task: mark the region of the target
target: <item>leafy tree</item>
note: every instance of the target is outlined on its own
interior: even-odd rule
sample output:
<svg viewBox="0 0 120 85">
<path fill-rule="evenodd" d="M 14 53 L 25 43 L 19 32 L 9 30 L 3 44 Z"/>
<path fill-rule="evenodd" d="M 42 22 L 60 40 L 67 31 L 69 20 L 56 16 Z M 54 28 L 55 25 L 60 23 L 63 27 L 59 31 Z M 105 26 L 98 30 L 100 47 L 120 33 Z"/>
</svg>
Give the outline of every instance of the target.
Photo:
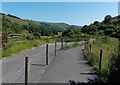
<svg viewBox="0 0 120 85">
<path fill-rule="evenodd" d="M 94 21 L 93 25 L 98 26 L 101 24 L 97 21 Z"/>
<path fill-rule="evenodd" d="M 109 15 L 105 16 L 103 23 L 104 22 L 106 24 L 111 24 L 112 17 L 110 16 L 112 15 Z"/>
<path fill-rule="evenodd" d="M 76 29 L 75 27 L 68 27 L 70 28 L 66 28 L 68 29 L 66 30 L 62 33 L 62 37 L 64 37 L 66 41 L 77 41 L 82 40 L 80 39 L 84 37 L 83 36 L 80 29 Z"/>
<path fill-rule="evenodd" d="M 90 28 L 86 25 L 85 24 L 81 30 L 81 32 L 86 33 L 88 33 L 89 29 Z"/>
</svg>

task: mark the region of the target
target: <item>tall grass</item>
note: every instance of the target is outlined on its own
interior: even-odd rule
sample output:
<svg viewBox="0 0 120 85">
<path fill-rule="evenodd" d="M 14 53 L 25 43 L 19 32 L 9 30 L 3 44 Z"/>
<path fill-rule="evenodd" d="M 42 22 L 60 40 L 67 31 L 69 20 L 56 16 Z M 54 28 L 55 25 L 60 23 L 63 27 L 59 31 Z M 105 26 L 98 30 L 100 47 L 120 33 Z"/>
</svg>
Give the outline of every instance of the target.
<svg viewBox="0 0 120 85">
<path fill-rule="evenodd" d="M 99 60 L 100 62 L 99 58 L 100 54 L 100 50 L 101 48 L 103 52 L 102 56 L 103 54 L 102 61 L 102 69 L 100 79 L 102 82 L 106 82 L 108 81 L 111 70 L 112 65 L 111 67 L 113 56 L 114 58 L 117 54 L 118 50 L 118 40 L 114 38 L 106 37 L 102 37 L 95 40 L 95 41 L 90 43 L 91 45 L 91 51 L 90 53 L 89 46 L 90 45 L 86 45 L 85 50 L 84 48 L 84 52 L 88 59 L 96 70 L 99 72 Z"/>
<path fill-rule="evenodd" d="M 52 43 L 55 41 L 51 41 L 39 40 L 22 40 L 20 41 L 10 41 L 10 42 L 6 44 L 6 46 L 2 48 L 2 58 L 7 57 L 9 57 L 13 55 L 21 52 L 22 51 L 33 48 L 33 47 L 37 47 L 44 44 L 48 43 Z"/>
</svg>

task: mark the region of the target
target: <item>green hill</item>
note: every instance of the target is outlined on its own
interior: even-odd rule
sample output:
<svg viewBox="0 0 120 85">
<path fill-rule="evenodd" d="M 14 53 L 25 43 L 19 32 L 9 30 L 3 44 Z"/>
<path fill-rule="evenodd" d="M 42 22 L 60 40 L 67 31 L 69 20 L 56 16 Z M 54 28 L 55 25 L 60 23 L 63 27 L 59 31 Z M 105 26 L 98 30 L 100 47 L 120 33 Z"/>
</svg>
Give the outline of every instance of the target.
<svg viewBox="0 0 120 85">
<path fill-rule="evenodd" d="M 45 36 L 56 35 L 59 33 L 57 32 L 62 32 L 67 28 L 71 25 L 69 25 L 64 23 L 55 23 L 43 22 L 30 20 L 26 19 L 22 19 L 16 16 L 8 14 L 9 15 L 1 13 L 0 12 L 0 16 L 2 17 L 2 31 L 3 35 L 14 34 L 22 34 L 23 39 L 35 39 L 33 38 L 37 39 L 35 38 L 39 39 L 38 38 L 40 39 L 41 36 Z"/>
</svg>

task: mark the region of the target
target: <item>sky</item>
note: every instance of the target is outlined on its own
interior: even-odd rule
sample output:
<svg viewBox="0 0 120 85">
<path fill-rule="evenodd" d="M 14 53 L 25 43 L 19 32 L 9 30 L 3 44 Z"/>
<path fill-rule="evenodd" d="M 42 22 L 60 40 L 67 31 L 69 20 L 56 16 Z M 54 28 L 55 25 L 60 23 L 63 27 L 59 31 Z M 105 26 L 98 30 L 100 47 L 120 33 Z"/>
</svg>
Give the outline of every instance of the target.
<svg viewBox="0 0 120 85">
<path fill-rule="evenodd" d="M 52 22 L 57 23 L 65 23 L 73 25 L 78 25 L 82 26 L 87 24 L 88 25 L 94 22 L 95 21 L 102 21 L 106 15 L 110 15 L 113 16 L 113 17 L 118 15 L 118 3 L 116 2 L 2 2 L 2 13 L 9 14 L 11 14 L 19 17 L 23 19 L 26 19 L 38 21 Z"/>
<path fill-rule="evenodd" d="M 0 0 L 3 2 L 119 2 L 119 0 Z"/>
</svg>

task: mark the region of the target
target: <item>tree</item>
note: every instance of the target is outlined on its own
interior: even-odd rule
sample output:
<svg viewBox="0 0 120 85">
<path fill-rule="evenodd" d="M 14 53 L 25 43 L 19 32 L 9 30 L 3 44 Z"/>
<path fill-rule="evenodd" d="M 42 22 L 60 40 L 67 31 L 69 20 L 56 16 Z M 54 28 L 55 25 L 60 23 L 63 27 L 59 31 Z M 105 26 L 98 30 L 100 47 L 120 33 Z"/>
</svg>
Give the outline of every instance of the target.
<svg viewBox="0 0 120 85">
<path fill-rule="evenodd" d="M 85 24 L 81 30 L 81 32 L 86 33 L 88 33 L 89 29 L 90 28 L 86 25 Z"/>
<path fill-rule="evenodd" d="M 97 21 L 94 21 L 93 25 L 98 26 L 101 24 Z"/>
<path fill-rule="evenodd" d="M 74 27 L 69 27 L 68 29 L 67 27 L 67 31 L 66 29 L 62 34 L 62 36 L 65 36 L 71 38 L 77 38 L 81 36 L 81 32 L 80 29 L 78 29 Z"/>
<path fill-rule="evenodd" d="M 112 15 L 109 15 L 105 16 L 103 23 L 104 21 L 104 24 L 111 24 L 112 17 L 110 16 Z"/>
</svg>

